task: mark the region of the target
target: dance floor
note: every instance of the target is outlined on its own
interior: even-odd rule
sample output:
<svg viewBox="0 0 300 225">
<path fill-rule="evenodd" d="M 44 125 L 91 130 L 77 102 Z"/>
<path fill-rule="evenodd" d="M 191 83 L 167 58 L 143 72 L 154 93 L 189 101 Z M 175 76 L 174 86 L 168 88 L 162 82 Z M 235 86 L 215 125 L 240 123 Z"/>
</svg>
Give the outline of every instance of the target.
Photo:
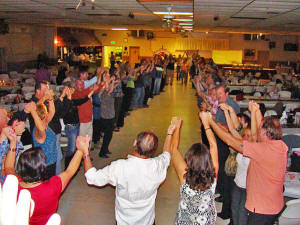
<svg viewBox="0 0 300 225">
<path fill-rule="evenodd" d="M 111 157 L 107 159 L 98 158 L 98 148 L 90 153 L 94 159 L 93 163 L 96 168 L 102 168 L 107 165 L 112 161 L 121 158 L 126 158 L 127 155 L 132 152 L 132 144 L 138 133 L 145 130 L 153 131 L 159 137 L 159 147 L 156 154 L 161 153 L 168 126 L 172 117 L 177 116 L 183 119 L 183 124 L 180 147 L 180 151 L 184 154 L 191 144 L 201 141 L 199 125 L 199 120 L 197 116 L 198 109 L 196 103 L 195 91 L 189 86 L 183 86 L 179 83 L 174 82 L 172 86 L 166 86 L 164 92 L 149 101 L 150 108 L 139 109 L 132 112 L 130 116 L 125 119 L 125 125 L 120 132 L 115 132 L 109 149 L 112 153 Z M 115 194 L 115 190 L 112 186 L 107 186 L 100 188 L 88 186 L 84 177 L 83 168 L 81 168 L 79 172 L 69 185 L 60 200 L 58 213 L 62 216 L 62 225 L 115 225 L 114 206 Z M 179 182 L 173 166 L 171 165 L 168 170 L 167 177 L 165 181 L 159 189 L 156 201 L 156 225 L 173 225 L 179 201 Z M 224 221 L 218 217 L 217 225 L 227 225 L 229 220 Z M 219 212 L 221 205 L 217 203 L 217 208 Z"/>
</svg>

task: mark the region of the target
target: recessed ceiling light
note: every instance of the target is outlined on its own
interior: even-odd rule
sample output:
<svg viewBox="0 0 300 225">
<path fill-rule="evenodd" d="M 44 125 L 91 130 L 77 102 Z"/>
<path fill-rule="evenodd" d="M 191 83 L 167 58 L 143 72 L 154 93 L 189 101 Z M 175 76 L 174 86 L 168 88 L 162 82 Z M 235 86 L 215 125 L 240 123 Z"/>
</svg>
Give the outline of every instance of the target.
<svg viewBox="0 0 300 225">
<path fill-rule="evenodd" d="M 174 21 L 188 22 L 192 22 L 194 20 L 192 19 L 174 19 Z"/>
<path fill-rule="evenodd" d="M 179 23 L 180 26 L 193 26 L 193 23 Z"/>
<path fill-rule="evenodd" d="M 111 30 L 121 30 L 119 31 L 124 30 L 128 30 L 128 28 L 111 28 Z"/>
<path fill-rule="evenodd" d="M 171 12 L 161 11 L 157 11 L 152 13 L 155 13 L 153 14 L 160 15 L 169 15 L 167 14 L 172 15 L 193 15 L 193 12 Z"/>
</svg>

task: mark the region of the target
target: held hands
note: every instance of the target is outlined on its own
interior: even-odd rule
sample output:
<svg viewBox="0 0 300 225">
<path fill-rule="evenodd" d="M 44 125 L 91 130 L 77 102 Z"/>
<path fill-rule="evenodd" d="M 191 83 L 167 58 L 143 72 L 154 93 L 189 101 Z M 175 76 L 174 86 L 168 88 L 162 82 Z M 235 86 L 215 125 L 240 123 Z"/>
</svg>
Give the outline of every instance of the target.
<svg viewBox="0 0 300 225">
<path fill-rule="evenodd" d="M 25 130 L 25 123 L 22 121 L 15 120 L 12 125 L 12 129 L 15 131 L 16 135 L 22 135 L 22 134 Z"/>
<path fill-rule="evenodd" d="M 16 144 L 17 142 L 17 136 L 15 132 L 11 126 L 7 126 L 9 127 L 6 127 L 2 129 L 2 133 L 7 137 L 12 144 Z"/>
<path fill-rule="evenodd" d="M 254 101 L 250 101 L 248 105 L 248 108 L 251 113 L 253 111 L 254 112 L 258 110 L 259 110 L 259 104 Z"/>
<path fill-rule="evenodd" d="M 30 112 L 36 111 L 36 103 L 32 101 L 28 103 L 24 106 L 24 111 L 27 113 L 32 113 Z"/>
<path fill-rule="evenodd" d="M 89 154 L 89 147 L 90 137 L 88 136 L 78 136 L 76 140 L 76 145 L 77 149 L 83 153 L 85 155 Z"/>
<path fill-rule="evenodd" d="M 200 112 L 199 115 L 199 117 L 203 123 L 209 123 L 212 118 L 211 113 L 209 112 Z"/>
</svg>

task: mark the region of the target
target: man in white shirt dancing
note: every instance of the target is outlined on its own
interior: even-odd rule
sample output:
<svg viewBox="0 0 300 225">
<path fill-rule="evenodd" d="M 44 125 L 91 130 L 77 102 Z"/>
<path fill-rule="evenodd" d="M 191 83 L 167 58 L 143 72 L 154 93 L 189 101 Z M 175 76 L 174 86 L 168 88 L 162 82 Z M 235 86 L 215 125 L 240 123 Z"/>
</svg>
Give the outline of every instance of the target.
<svg viewBox="0 0 300 225">
<path fill-rule="evenodd" d="M 118 225 L 151 225 L 155 224 L 155 201 L 159 185 L 165 180 L 168 166 L 169 166 L 171 157 L 170 153 L 173 140 L 172 136 L 175 129 L 175 125 L 171 124 L 168 130 L 167 136 L 164 145 L 163 153 L 156 157 L 151 157 L 158 145 L 158 139 L 154 133 L 150 132 L 142 132 L 139 134 L 134 142 L 134 150 L 131 156 L 129 154 L 127 159 L 120 159 L 101 169 L 97 170 L 94 168 L 90 159 L 88 151 L 84 153 L 84 166 L 87 183 L 91 185 L 102 186 L 110 184 L 116 187 L 115 213 L 116 219 Z"/>
</svg>

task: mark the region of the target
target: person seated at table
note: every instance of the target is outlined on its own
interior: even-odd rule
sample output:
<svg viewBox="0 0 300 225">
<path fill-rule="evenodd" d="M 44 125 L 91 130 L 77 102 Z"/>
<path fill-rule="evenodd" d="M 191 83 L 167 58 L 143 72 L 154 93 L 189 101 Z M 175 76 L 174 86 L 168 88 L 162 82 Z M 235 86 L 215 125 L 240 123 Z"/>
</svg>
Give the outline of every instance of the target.
<svg viewBox="0 0 300 225">
<path fill-rule="evenodd" d="M 216 223 L 216 218 L 217 214 L 215 205 L 214 196 L 216 185 L 216 175 L 218 172 L 218 157 L 216 140 L 212 131 L 209 126 L 207 119 L 203 119 L 212 115 L 207 112 L 201 112 L 199 115 L 205 128 L 205 131 L 209 141 L 210 148 L 203 144 L 199 143 L 193 144 L 186 153 L 184 159 L 178 149 L 178 147 L 180 136 L 180 130 L 182 121 L 179 119 L 175 119 L 176 123 L 176 129 L 174 135 L 174 140 L 173 148 L 171 152 L 172 156 L 172 161 L 180 182 L 180 200 L 175 223 L 176 225 L 187 224 L 196 224 L 211 225 Z"/>
<path fill-rule="evenodd" d="M 282 137 L 282 129 L 278 120 L 272 116 L 263 118 L 259 110 L 259 106 L 256 102 L 249 104 L 249 110 L 251 113 L 251 118 L 255 118 L 257 124 L 259 125 L 255 132 L 258 142 L 251 142 L 238 139 L 217 125 L 211 118 L 207 118 L 209 126 L 214 129 L 215 133 L 226 143 L 238 152 L 251 159 L 248 169 L 247 175 L 246 190 L 247 190 L 245 208 L 247 209 L 248 217 L 248 225 L 255 225 L 259 224 L 272 225 L 279 215 L 284 205 L 283 192 L 283 185 L 285 177 L 287 158 L 287 147 L 281 139 Z"/>
<path fill-rule="evenodd" d="M 57 211 L 60 196 L 79 167 L 83 155 L 82 150 L 88 148 L 90 139 L 87 137 L 78 137 L 76 143 L 77 150 L 67 169 L 57 176 L 54 176 L 50 179 L 47 178 L 47 157 L 44 152 L 40 147 L 36 147 L 26 150 L 20 155 L 17 164 L 16 161 L 16 152 L 12 150 L 8 152 L 5 164 L 5 175 L 13 174 L 19 177 L 20 183 L 20 189 L 27 189 L 30 193 L 35 205 L 33 214 L 30 218 L 29 225 L 45 225 L 51 215 Z M 16 134 L 13 132 L 8 134 L 7 138 L 15 145 Z"/>
</svg>

